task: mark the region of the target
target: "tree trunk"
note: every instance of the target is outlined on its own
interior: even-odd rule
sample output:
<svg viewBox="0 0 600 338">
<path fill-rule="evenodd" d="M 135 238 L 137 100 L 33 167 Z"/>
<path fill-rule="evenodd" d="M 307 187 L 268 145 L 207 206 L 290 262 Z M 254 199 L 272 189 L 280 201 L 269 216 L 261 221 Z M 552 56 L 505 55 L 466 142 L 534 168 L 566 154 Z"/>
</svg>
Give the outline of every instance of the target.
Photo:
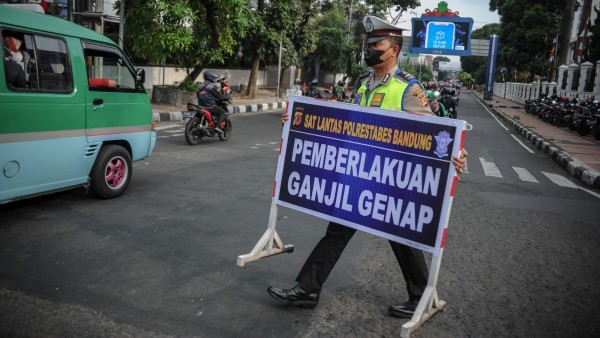
<svg viewBox="0 0 600 338">
<path fill-rule="evenodd" d="M 202 67 L 197 65 L 198 66 L 195 66 L 193 70 L 188 74 L 184 80 L 185 81 L 197 81 L 197 77 L 199 76 L 203 69 Z"/>
<path fill-rule="evenodd" d="M 287 66 L 282 66 L 279 79 L 279 92 L 278 94 L 279 98 L 285 97 L 285 93 L 286 87 L 283 83 L 284 76 L 285 72 L 288 68 Z M 292 76 L 292 74 L 289 75 Z"/>
<path fill-rule="evenodd" d="M 259 56 L 257 55 L 256 55 L 253 62 L 250 75 L 248 82 L 246 94 L 249 98 L 254 99 L 256 94 L 256 85 L 259 68 L 260 62 Z"/>
<path fill-rule="evenodd" d="M 571 54 L 570 41 L 571 33 L 574 17 L 574 12 L 576 0 L 567 0 L 565 11 L 563 13 L 561 22 L 559 44 L 558 65 L 567 65 L 573 62 L 569 60 L 569 55 Z"/>
</svg>

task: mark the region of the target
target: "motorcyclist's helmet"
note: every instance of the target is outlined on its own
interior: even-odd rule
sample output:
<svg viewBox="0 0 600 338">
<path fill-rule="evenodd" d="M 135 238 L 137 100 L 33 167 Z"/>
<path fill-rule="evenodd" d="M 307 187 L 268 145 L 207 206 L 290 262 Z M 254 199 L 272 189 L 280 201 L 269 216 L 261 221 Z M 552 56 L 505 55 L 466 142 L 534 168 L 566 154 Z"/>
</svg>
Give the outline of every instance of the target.
<svg viewBox="0 0 600 338">
<path fill-rule="evenodd" d="M 431 101 L 435 98 L 434 96 L 434 92 L 431 90 L 427 90 L 426 92 L 426 96 L 429 101 Z"/>
<path fill-rule="evenodd" d="M 343 86 L 344 84 L 344 82 L 342 81 L 338 81 L 337 85 L 339 86 Z"/>
<path fill-rule="evenodd" d="M 439 99 L 440 95 L 441 95 L 439 91 L 434 91 L 434 97 L 437 101 Z"/>
<path fill-rule="evenodd" d="M 568 97 L 566 96 L 562 96 L 562 102 L 567 102 L 568 101 Z"/>
<path fill-rule="evenodd" d="M 317 79 L 313 79 L 311 82 L 312 87 L 313 86 L 317 86 L 318 85 L 318 81 Z"/>
<path fill-rule="evenodd" d="M 206 70 L 204 73 L 204 80 L 207 81 L 214 83 L 220 76 L 220 74 L 212 70 Z"/>
</svg>

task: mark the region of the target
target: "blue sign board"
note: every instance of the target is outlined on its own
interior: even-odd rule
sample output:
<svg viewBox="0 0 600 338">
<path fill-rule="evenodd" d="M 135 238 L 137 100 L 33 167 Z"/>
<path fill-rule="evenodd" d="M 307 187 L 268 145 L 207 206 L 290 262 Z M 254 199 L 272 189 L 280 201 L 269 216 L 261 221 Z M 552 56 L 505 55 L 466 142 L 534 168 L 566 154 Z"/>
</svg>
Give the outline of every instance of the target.
<svg viewBox="0 0 600 338">
<path fill-rule="evenodd" d="M 444 232 L 449 216 L 449 208 L 455 182 L 455 169 L 450 160 L 453 154 L 458 154 L 464 137 L 465 121 L 444 118 L 424 116 L 340 103 L 335 103 L 300 97 L 291 97 L 287 108 L 292 120 L 285 126 L 274 194 L 276 204 L 297 210 L 436 254 L 443 246 Z"/>
<path fill-rule="evenodd" d="M 452 55 L 467 56 L 471 55 L 470 42 L 471 31 L 473 22 L 472 18 L 424 16 L 420 18 L 412 18 L 412 42 L 409 47 L 409 52 L 414 53 Z"/>
</svg>

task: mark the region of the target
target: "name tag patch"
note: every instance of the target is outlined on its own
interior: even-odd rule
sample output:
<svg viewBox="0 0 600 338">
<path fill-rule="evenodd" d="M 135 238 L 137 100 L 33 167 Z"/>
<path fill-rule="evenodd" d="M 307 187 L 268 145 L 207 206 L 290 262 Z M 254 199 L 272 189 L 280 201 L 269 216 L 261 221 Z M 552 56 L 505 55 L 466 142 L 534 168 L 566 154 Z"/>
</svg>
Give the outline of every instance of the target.
<svg viewBox="0 0 600 338">
<path fill-rule="evenodd" d="M 376 93 L 373 98 L 371 102 L 370 106 L 375 107 L 380 107 L 382 103 L 385 93 Z"/>
<path fill-rule="evenodd" d="M 362 94 L 356 94 L 354 98 L 354 104 L 360 104 L 361 98 L 362 98 Z"/>
</svg>

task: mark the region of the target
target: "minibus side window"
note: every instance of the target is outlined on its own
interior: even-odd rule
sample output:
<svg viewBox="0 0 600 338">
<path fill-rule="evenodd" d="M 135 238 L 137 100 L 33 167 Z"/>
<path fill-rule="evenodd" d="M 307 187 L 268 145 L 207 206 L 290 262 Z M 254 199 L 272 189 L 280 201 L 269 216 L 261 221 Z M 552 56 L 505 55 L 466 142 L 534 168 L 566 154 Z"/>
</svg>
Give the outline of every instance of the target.
<svg viewBox="0 0 600 338">
<path fill-rule="evenodd" d="M 6 82 L 9 89 L 13 91 L 28 91 L 57 92 L 64 93 L 71 92 L 73 88 L 71 70 L 66 45 L 63 40 L 44 36 L 33 35 L 10 31 L 2 31 L 3 52 Z"/>
<path fill-rule="evenodd" d="M 88 76 L 88 82 L 90 90 L 95 91 L 132 91 L 136 90 L 135 80 L 134 76 L 121 56 L 114 49 L 114 53 L 111 47 L 103 46 L 96 49 L 90 47 L 89 42 L 84 50 L 86 65 L 86 72 Z"/>
</svg>

